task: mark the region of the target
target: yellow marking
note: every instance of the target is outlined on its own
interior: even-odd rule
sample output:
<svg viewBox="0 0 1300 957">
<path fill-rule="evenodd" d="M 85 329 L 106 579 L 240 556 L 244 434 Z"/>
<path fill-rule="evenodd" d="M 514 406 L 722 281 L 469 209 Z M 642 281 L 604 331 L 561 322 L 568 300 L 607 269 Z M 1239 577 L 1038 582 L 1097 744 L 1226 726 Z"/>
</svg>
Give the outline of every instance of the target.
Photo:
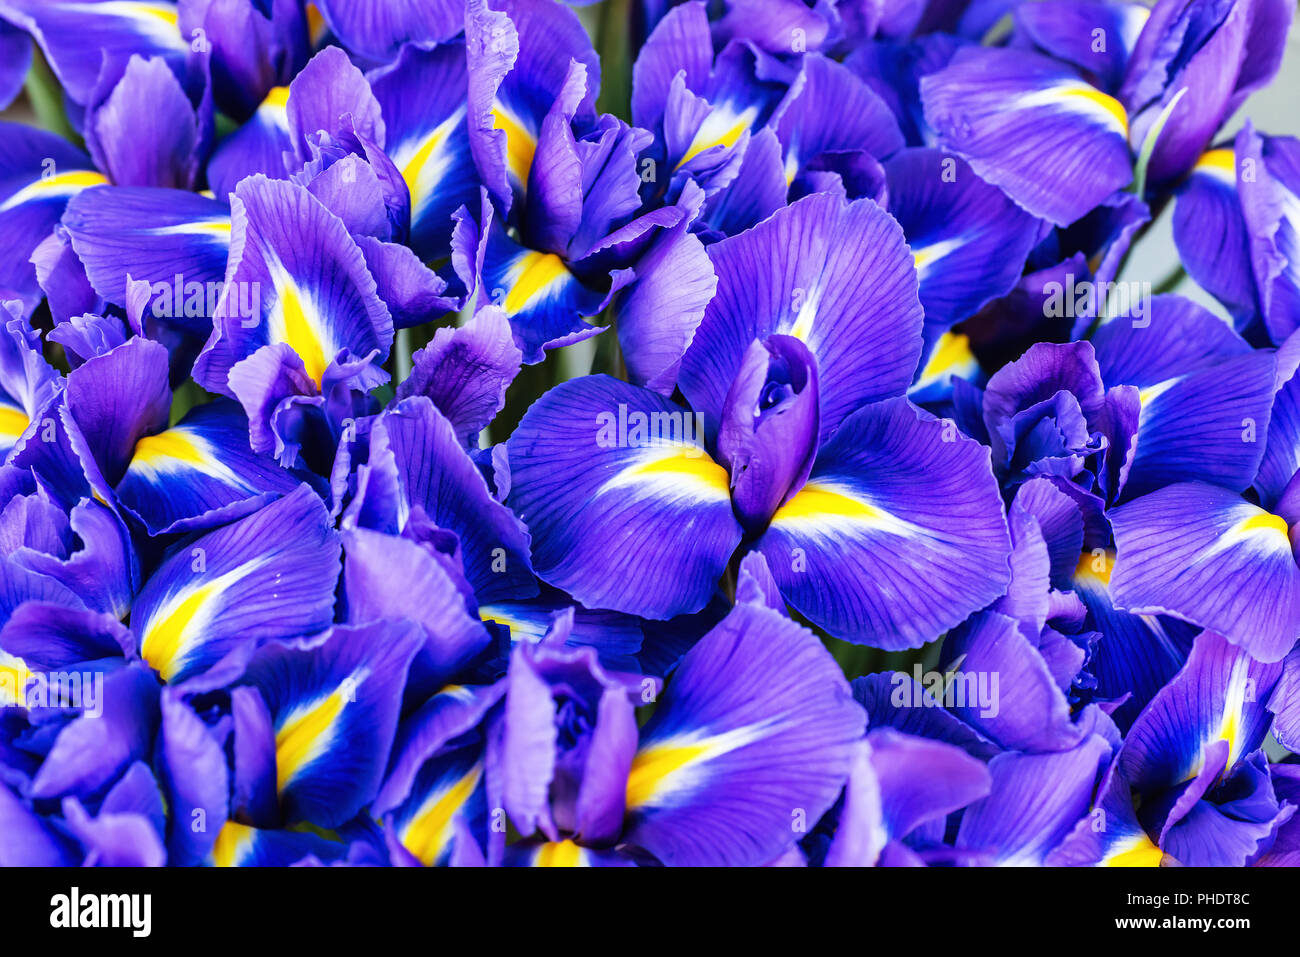
<svg viewBox="0 0 1300 957">
<path fill-rule="evenodd" d="M 16 439 L 21 436 L 30 423 L 30 419 L 22 409 L 0 405 L 0 435 Z"/>
<path fill-rule="evenodd" d="M 308 34 L 314 47 L 324 36 L 328 26 L 315 3 L 307 3 L 305 9 L 305 16 L 308 27 Z"/>
<path fill-rule="evenodd" d="M 649 746 L 638 751 L 634 757 L 627 779 L 626 792 L 626 808 L 632 809 L 645 804 L 660 790 L 665 780 L 704 754 L 710 746 L 706 743 L 675 746 L 670 744 Z"/>
<path fill-rule="evenodd" d="M 152 235 L 192 235 L 205 236 L 228 241 L 232 230 L 232 225 L 230 219 L 197 221 L 156 228 L 148 231 Z"/>
<path fill-rule="evenodd" d="M 812 328 L 818 312 L 821 294 L 821 287 L 814 287 L 808 294 L 802 303 L 788 334 L 793 337 L 803 342 L 808 343 Z"/>
<path fill-rule="evenodd" d="M 296 774 L 318 756 L 318 746 L 342 712 L 346 702 L 342 689 L 337 689 L 327 697 L 286 722 L 276 733 L 277 789 L 282 792 Z"/>
<path fill-rule="evenodd" d="M 961 366 L 968 366 L 975 362 L 968 335 L 949 331 L 943 334 L 939 340 L 934 351 L 926 365 L 923 378 L 935 376 L 949 369 Z"/>
<path fill-rule="evenodd" d="M 441 145 L 445 138 L 440 127 L 428 136 L 417 150 L 411 160 L 405 164 L 402 170 L 402 175 L 412 196 L 416 195 L 419 176 L 435 150 Z"/>
<path fill-rule="evenodd" d="M 213 847 L 212 856 L 214 865 L 220 867 L 232 867 L 237 866 L 247 847 L 254 837 L 254 828 L 234 821 L 226 821 L 219 832 Z"/>
<path fill-rule="evenodd" d="M 1113 867 L 1159 867 L 1165 855 L 1163 851 L 1151 841 L 1147 835 L 1141 834 L 1137 839 L 1135 846 L 1109 857 L 1103 862 L 1104 866 Z"/>
<path fill-rule="evenodd" d="M 701 125 L 684 155 L 674 168 L 674 172 L 689 162 L 705 150 L 718 146 L 732 147 L 751 126 L 758 114 L 757 107 L 751 106 L 739 114 L 733 114 L 724 108 L 719 108 L 710 113 Z"/>
<path fill-rule="evenodd" d="M 296 284 L 290 279 L 282 285 L 277 283 L 278 302 L 277 307 L 281 324 L 282 341 L 290 347 L 302 359 L 306 373 L 319 388 L 330 360 L 326 354 L 325 347 L 317 330 L 308 317 L 303 298 Z"/>
<path fill-rule="evenodd" d="M 771 524 L 822 519 L 830 517 L 847 519 L 854 521 L 875 523 L 887 518 L 887 513 L 850 495 L 845 494 L 829 486 L 820 486 L 810 483 L 802 488 L 773 515 Z"/>
<path fill-rule="evenodd" d="M 158 473 L 173 470 L 179 466 L 193 470 L 235 488 L 252 490 L 248 482 L 219 459 L 205 439 L 182 428 L 171 428 L 155 435 L 142 437 L 136 444 L 128 470 L 129 474 Z M 151 480 L 150 474 L 143 474 L 145 480 Z"/>
<path fill-rule="evenodd" d="M 1122 130 L 1126 138 L 1129 131 L 1128 116 L 1122 104 L 1116 99 L 1091 86 L 1084 84 L 1067 87 L 1065 92 L 1069 95 L 1078 97 L 1106 112 Z"/>
<path fill-rule="evenodd" d="M 1196 164 L 1196 169 L 1202 169 L 1220 174 L 1225 174 L 1235 182 L 1236 168 L 1235 152 L 1233 148 L 1220 148 L 1207 151 L 1202 154 Z"/>
<path fill-rule="evenodd" d="M 1267 531 L 1271 530 L 1279 533 L 1286 539 L 1289 535 L 1288 523 L 1278 515 L 1261 511 L 1239 522 L 1233 531 L 1237 533 L 1247 533 L 1253 531 Z"/>
<path fill-rule="evenodd" d="M 194 440 L 183 431 L 176 429 L 170 429 L 155 435 L 142 437 L 136 444 L 133 456 L 133 462 L 138 462 L 154 468 L 164 460 L 174 460 L 193 465 L 202 466 L 207 464 L 207 458 Z"/>
<path fill-rule="evenodd" d="M 506 136 L 507 167 L 518 181 L 521 188 L 526 189 L 529 175 L 536 148 L 536 140 L 506 109 L 498 104 L 491 111 L 495 128 L 503 131 Z"/>
<path fill-rule="evenodd" d="M 1174 377 L 1139 390 L 1139 401 L 1141 411 L 1145 411 L 1148 405 L 1175 385 L 1180 381 L 1179 377 Z"/>
<path fill-rule="evenodd" d="M 87 188 L 108 183 L 107 178 L 98 172 L 85 170 L 75 170 L 43 177 L 18 190 L 0 205 L 0 211 L 6 211 L 33 200 L 38 200 L 69 197 Z"/>
<path fill-rule="evenodd" d="M 256 559 L 245 563 L 196 587 L 187 594 L 185 588 L 172 596 L 159 608 L 157 616 L 144 625 L 141 643 L 141 656 L 165 681 L 170 680 L 180 671 L 190 642 L 207 624 L 216 610 L 216 606 L 225 590 L 257 570 L 264 562 Z"/>
<path fill-rule="evenodd" d="M 402 838 L 403 845 L 418 859 L 427 866 L 432 865 L 441 855 L 451 835 L 450 826 L 453 817 L 472 795 L 482 775 L 482 765 L 475 765 L 471 770 L 440 793 L 431 796 L 407 827 Z"/>
<path fill-rule="evenodd" d="M 555 284 L 568 278 L 569 273 L 562 259 L 555 254 L 532 251 L 523 255 L 516 266 L 517 276 L 510 291 L 505 298 L 503 306 L 508 315 L 515 315 Z"/>
<path fill-rule="evenodd" d="M 526 639 L 537 641 L 544 637 L 547 630 L 546 624 L 529 622 L 509 614 L 498 608 L 485 606 L 479 606 L 480 619 L 485 622 L 490 622 L 509 628 L 511 640 Z"/>
<path fill-rule="evenodd" d="M 129 19 L 152 18 L 171 28 L 178 28 L 178 14 L 176 8 L 137 0 L 108 0 L 108 2 L 94 3 L 68 4 L 69 8 L 74 10 L 79 8 L 87 12 Z M 182 41 L 177 33 L 177 44 Z"/>
<path fill-rule="evenodd" d="M 920 275 L 925 273 L 936 262 L 963 245 L 963 240 L 959 237 L 943 240 L 923 246 L 911 247 L 916 271 Z"/>
<path fill-rule="evenodd" d="M 435 156 L 443 153 L 448 137 L 463 115 L 463 109 L 455 112 L 421 140 L 418 146 L 404 162 L 395 157 L 401 166 L 401 171 L 411 196 L 412 214 L 416 215 L 424 205 L 428 195 L 439 180 L 441 170 L 438 164 L 431 162 Z"/>
<path fill-rule="evenodd" d="M 23 659 L 0 651 L 0 706 L 21 706 L 25 705 L 27 683 L 32 673 L 27 668 Z"/>
<path fill-rule="evenodd" d="M 672 475 L 692 479 L 728 498 L 730 494 L 730 483 L 727 471 L 708 456 L 696 445 L 689 448 L 675 449 L 672 453 L 636 466 L 628 471 L 631 476 Z"/>
<path fill-rule="evenodd" d="M 264 98 L 261 105 L 277 110 L 282 110 L 286 108 L 290 90 L 288 86 L 275 86 L 270 89 Z"/>
<path fill-rule="evenodd" d="M 1108 586 L 1114 565 L 1115 555 L 1113 551 L 1107 551 L 1101 556 L 1096 556 L 1090 552 L 1083 552 L 1078 562 L 1074 575 L 1075 579 L 1093 580 Z M 1096 566 L 1099 561 L 1103 565 L 1102 569 L 1098 570 Z"/>
<path fill-rule="evenodd" d="M 169 7 L 145 3 L 135 3 L 130 5 L 137 8 L 140 13 L 157 18 L 169 26 L 176 27 L 178 23 L 178 15 L 177 10 Z"/>
<path fill-rule="evenodd" d="M 575 867 L 582 866 L 582 848 L 572 841 L 567 839 L 557 843 L 548 843 L 541 846 L 538 850 L 535 861 L 535 866 L 542 867 Z"/>
<path fill-rule="evenodd" d="M 801 309 L 795 323 L 791 329 L 789 334 L 803 342 L 807 342 L 816 313 L 814 308 L 805 308 Z"/>
<path fill-rule="evenodd" d="M 198 588 L 175 607 L 173 611 L 160 621 L 151 622 L 147 627 L 141 646 L 141 655 L 146 661 L 165 681 L 169 681 L 181 669 L 182 651 L 193 624 L 215 593 L 214 582 Z"/>
<path fill-rule="evenodd" d="M 1227 743 L 1229 748 L 1225 769 L 1231 768 L 1239 757 L 1241 722 L 1246 703 L 1246 696 L 1250 681 L 1247 664 L 1239 659 L 1230 674 L 1219 738 Z"/>
<path fill-rule="evenodd" d="M 1235 188 L 1237 180 L 1237 164 L 1234 147 L 1228 147 L 1209 150 L 1202 154 L 1195 165 L 1193 172 L 1206 175 L 1229 187 Z"/>
</svg>

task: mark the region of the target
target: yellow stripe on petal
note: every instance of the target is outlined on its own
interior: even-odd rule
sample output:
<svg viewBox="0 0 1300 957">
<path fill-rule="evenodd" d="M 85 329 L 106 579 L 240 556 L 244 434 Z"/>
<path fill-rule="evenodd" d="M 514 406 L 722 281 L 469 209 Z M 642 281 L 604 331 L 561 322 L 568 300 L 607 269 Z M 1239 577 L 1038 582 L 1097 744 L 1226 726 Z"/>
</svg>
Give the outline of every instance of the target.
<svg viewBox="0 0 1300 957">
<path fill-rule="evenodd" d="M 1203 153 L 1193 168 L 1193 172 L 1204 173 L 1235 187 L 1236 181 L 1236 163 L 1235 152 L 1233 148 L 1218 148 Z"/>
<path fill-rule="evenodd" d="M 316 4 L 308 2 L 305 7 L 305 18 L 307 22 L 308 34 L 313 47 L 319 44 L 324 38 L 328 30 L 328 25 Z"/>
<path fill-rule="evenodd" d="M 574 867 L 583 866 L 583 855 L 582 848 L 571 840 L 544 844 L 538 849 L 535 859 L 535 867 Z"/>
<path fill-rule="evenodd" d="M 177 7 L 171 5 L 133 0 L 104 0 L 104 2 L 92 3 L 67 4 L 65 8 L 74 11 L 79 9 L 89 14 L 133 20 L 147 30 L 149 34 L 178 49 L 188 49 L 188 44 L 179 32 Z"/>
<path fill-rule="evenodd" d="M 628 774 L 626 789 L 626 807 L 632 809 L 644 805 L 660 791 L 667 779 L 697 759 L 709 749 L 706 743 L 675 746 L 671 744 L 649 746 L 637 751 Z"/>
<path fill-rule="evenodd" d="M 807 344 L 819 309 L 821 294 L 821 287 L 816 287 L 806 294 L 802 302 L 798 304 L 798 310 L 787 334 Z"/>
<path fill-rule="evenodd" d="M 690 786 L 698 779 L 699 768 L 707 762 L 751 744 L 777 729 L 777 724 L 769 720 L 708 736 L 680 737 L 649 743 L 637 751 L 630 768 L 625 793 L 627 809 L 633 809 L 664 798 L 674 792 Z"/>
<path fill-rule="evenodd" d="M 696 446 L 670 448 L 668 453 L 633 467 L 626 474 L 628 478 L 654 478 L 661 477 L 684 483 L 719 498 L 730 499 L 730 483 L 727 471 Z"/>
<path fill-rule="evenodd" d="M 76 170 L 43 177 L 20 189 L 0 204 L 0 211 L 6 211 L 31 201 L 68 198 L 90 187 L 107 184 L 109 179 L 96 171 L 84 170 Z"/>
<path fill-rule="evenodd" d="M 962 372 L 971 371 L 977 363 L 970 346 L 969 337 L 964 334 L 948 331 L 941 336 L 922 373 L 921 380 L 925 381 L 933 379 L 945 373 L 957 370 Z"/>
<path fill-rule="evenodd" d="M 674 172 L 706 150 L 719 146 L 732 147 L 748 129 L 752 126 L 758 115 L 758 107 L 750 106 L 740 113 L 735 113 L 725 107 L 717 107 L 705 118 L 684 155 L 674 168 Z"/>
<path fill-rule="evenodd" d="M 212 220 L 202 220 L 155 228 L 148 231 L 152 235 L 185 235 L 202 236 L 228 243 L 232 230 L 232 225 L 229 218 Z"/>
<path fill-rule="evenodd" d="M 1052 108 L 1095 120 L 1127 138 L 1129 129 L 1127 114 L 1118 100 L 1083 82 L 1079 81 L 1053 85 L 1024 95 L 1008 104 L 1009 107 L 1030 108 Z"/>
<path fill-rule="evenodd" d="M 1164 852 L 1145 835 L 1141 834 L 1136 839 L 1135 843 L 1124 850 L 1108 855 L 1102 862 L 1105 867 L 1156 867 L 1160 866 L 1165 856 Z"/>
<path fill-rule="evenodd" d="M 1139 396 L 1140 410 L 1145 411 L 1148 405 L 1175 385 L 1181 380 L 1176 377 L 1155 384 L 1139 390 Z"/>
<path fill-rule="evenodd" d="M 251 561 L 196 587 L 183 589 L 159 607 L 158 611 L 142 625 L 141 656 L 165 681 L 170 680 L 181 670 L 189 649 L 218 611 L 225 591 L 261 566 L 262 560 Z"/>
<path fill-rule="evenodd" d="M 16 439 L 21 436 L 30 423 L 30 419 L 22 409 L 4 405 L 0 405 L 0 437 L 6 437 Z"/>
<path fill-rule="evenodd" d="M 1235 531 L 1239 533 L 1245 533 L 1261 531 L 1275 531 L 1284 537 L 1288 536 L 1289 530 L 1287 522 L 1278 515 L 1262 511 L 1242 521 L 1236 526 Z"/>
<path fill-rule="evenodd" d="M 429 196 L 440 182 L 450 160 L 445 148 L 450 135 L 465 114 L 463 106 L 415 144 L 413 148 L 404 147 L 395 152 L 394 161 L 399 167 L 410 192 L 412 219 L 416 218 L 427 202 Z"/>
<path fill-rule="evenodd" d="M 521 256 L 514 266 L 514 278 L 512 286 L 503 303 L 503 308 L 508 315 L 514 315 L 545 294 L 557 284 L 568 279 L 570 275 L 562 259 L 556 254 L 531 251 Z"/>
<path fill-rule="evenodd" d="M 924 245 L 911 247 L 914 263 L 918 275 L 923 275 L 938 261 L 963 245 L 963 239 L 959 237 Z"/>
<path fill-rule="evenodd" d="M 802 523 L 822 523 L 828 520 L 843 520 L 855 523 L 879 525 L 891 519 L 887 513 L 845 491 L 828 484 L 822 485 L 810 482 L 778 509 L 771 521 L 771 525 Z"/>
<path fill-rule="evenodd" d="M 237 866 L 248 850 L 255 836 L 255 828 L 233 821 L 226 821 L 216 837 L 212 853 L 213 865 L 220 867 L 232 867 Z"/>
<path fill-rule="evenodd" d="M 135 446 L 133 462 L 139 462 L 153 468 L 164 466 L 170 461 L 177 461 L 200 467 L 206 463 L 204 452 L 190 435 L 179 429 L 170 429 L 161 433 L 142 437 Z"/>
<path fill-rule="evenodd" d="M 1218 551 L 1243 544 L 1268 551 L 1279 550 L 1291 551 L 1288 523 L 1282 517 L 1242 502 L 1242 508 L 1236 513 L 1245 516 L 1237 521 L 1220 537 L 1213 550 Z"/>
<path fill-rule="evenodd" d="M 0 707 L 24 706 L 26 697 L 26 687 L 31 674 L 21 658 L 0 651 Z"/>
<path fill-rule="evenodd" d="M 451 823 L 455 814 L 469 800 L 482 776 L 482 765 L 476 764 L 467 773 L 444 789 L 429 796 L 403 832 L 402 843 L 414 856 L 428 867 L 439 859 L 452 835 Z"/>
<path fill-rule="evenodd" d="M 1219 731 L 1218 739 L 1228 742 L 1229 750 L 1226 767 L 1231 768 L 1241 757 L 1241 722 L 1246 707 L 1248 695 L 1253 689 L 1247 662 L 1243 655 L 1236 660 L 1229 678 L 1223 716 Z"/>
<path fill-rule="evenodd" d="M 341 693 L 337 691 L 283 726 L 276 736 L 277 787 L 281 792 L 301 769 L 315 759 L 323 749 L 325 737 L 333 727 L 345 704 Z"/>
<path fill-rule="evenodd" d="M 272 341 L 286 344 L 302 359 L 306 373 L 318 387 L 335 351 L 327 344 L 317 312 L 307 296 L 294 280 L 280 267 L 272 267 L 277 300 L 270 324 Z"/>
<path fill-rule="evenodd" d="M 268 91 L 260 106 L 265 106 L 277 110 L 282 110 L 286 109 L 290 91 L 288 86 L 275 86 Z"/>
<path fill-rule="evenodd" d="M 1097 582 L 1108 586 L 1115 561 L 1115 552 L 1107 551 L 1101 555 L 1095 555 L 1090 552 L 1082 553 L 1076 567 L 1073 579 L 1078 580 Z"/>
<path fill-rule="evenodd" d="M 163 619 L 149 625 L 142 641 L 141 654 L 144 659 L 165 680 L 169 680 L 179 671 L 183 657 L 182 653 L 189 637 L 197 630 L 195 626 L 215 594 L 214 587 L 210 584 L 194 590 Z"/>
<path fill-rule="evenodd" d="M 490 606 L 480 606 L 479 612 L 481 621 L 494 623 L 509 628 L 511 640 L 527 639 L 534 642 L 539 641 L 544 637 L 550 626 L 546 623 L 527 621 L 511 614 L 499 608 Z"/>
<path fill-rule="evenodd" d="M 181 469 L 193 471 L 218 480 L 234 488 L 253 490 L 249 482 L 221 461 L 206 439 L 183 428 L 173 428 L 154 435 L 142 437 L 136 444 L 127 472 L 149 479 L 162 473 L 171 473 Z"/>
<path fill-rule="evenodd" d="M 1129 130 L 1128 116 L 1122 104 L 1116 99 L 1087 84 L 1070 85 L 1063 90 L 1067 96 L 1073 97 L 1088 104 L 1094 113 L 1105 115 L 1113 125 L 1127 137 Z"/>
<path fill-rule="evenodd" d="M 124 2 L 111 2 L 99 4 L 97 8 L 118 15 L 153 18 L 171 27 L 178 27 L 178 14 L 176 8 L 159 4 L 143 2 L 131 2 L 131 0 L 124 0 Z"/>
<path fill-rule="evenodd" d="M 516 179 L 522 190 L 526 188 L 536 148 L 536 139 L 507 109 L 498 103 L 491 111 L 495 128 L 504 131 L 506 138 L 507 168 Z"/>
</svg>

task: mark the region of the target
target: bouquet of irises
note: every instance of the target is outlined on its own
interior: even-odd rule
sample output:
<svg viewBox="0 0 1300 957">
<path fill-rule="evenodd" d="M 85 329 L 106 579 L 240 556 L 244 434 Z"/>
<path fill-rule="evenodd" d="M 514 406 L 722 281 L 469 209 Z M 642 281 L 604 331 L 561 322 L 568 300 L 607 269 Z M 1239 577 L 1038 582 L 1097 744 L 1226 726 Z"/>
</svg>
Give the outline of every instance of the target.
<svg viewBox="0 0 1300 957">
<path fill-rule="evenodd" d="M 1226 123 L 1282 66 L 1293 0 L 609 0 L 595 7 L 533 0 L 0 0 L 0 199 L 0 865 L 1292 865 L 1300 862 L 1300 140 Z M 1180 269 L 1154 283 L 1123 268 L 1156 219 L 1171 220 Z"/>
</svg>

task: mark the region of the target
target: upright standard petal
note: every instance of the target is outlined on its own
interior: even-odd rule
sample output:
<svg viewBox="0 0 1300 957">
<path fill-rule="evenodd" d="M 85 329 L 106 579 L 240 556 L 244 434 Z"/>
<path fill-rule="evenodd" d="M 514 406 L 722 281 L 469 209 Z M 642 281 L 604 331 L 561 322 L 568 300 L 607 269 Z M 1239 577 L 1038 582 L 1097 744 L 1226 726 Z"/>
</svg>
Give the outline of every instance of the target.
<svg viewBox="0 0 1300 957">
<path fill-rule="evenodd" d="M 242 181 L 233 197 L 231 253 L 212 335 L 195 365 L 194 378 L 209 390 L 234 397 L 227 377 L 232 367 L 266 344 L 286 344 L 301 361 L 306 375 L 320 388 L 327 369 L 343 351 L 361 360 L 376 352 L 386 356 L 394 337 L 391 315 L 376 293 L 376 287 L 362 254 L 342 223 L 302 186 L 257 176 Z"/>
<path fill-rule="evenodd" d="M 718 287 L 682 363 L 678 384 L 694 409 L 702 414 L 709 435 L 716 434 L 727 391 L 751 342 L 777 333 L 801 339 L 817 361 L 821 414 L 820 439 L 826 439 L 852 411 L 865 403 L 904 393 L 920 359 L 922 311 L 918 298 L 916 274 L 899 225 L 875 203 L 865 200 L 850 204 L 831 194 L 813 194 L 780 211 L 753 229 L 715 244 L 708 250 L 718 277 Z"/>
</svg>

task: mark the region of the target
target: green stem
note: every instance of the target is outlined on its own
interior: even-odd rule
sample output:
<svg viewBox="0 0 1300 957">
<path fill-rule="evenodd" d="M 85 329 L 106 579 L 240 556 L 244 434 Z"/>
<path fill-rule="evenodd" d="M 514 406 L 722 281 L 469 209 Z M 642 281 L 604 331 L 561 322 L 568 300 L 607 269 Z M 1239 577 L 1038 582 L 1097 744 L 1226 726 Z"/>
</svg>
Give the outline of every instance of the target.
<svg viewBox="0 0 1300 957">
<path fill-rule="evenodd" d="M 1153 295 L 1162 295 L 1172 292 L 1187 276 L 1185 268 L 1180 264 L 1155 286 L 1153 290 Z"/>
<path fill-rule="evenodd" d="M 596 43 L 602 66 L 601 91 L 596 104 L 600 111 L 614 114 L 626 120 L 630 118 L 631 77 L 630 70 L 630 39 L 629 32 L 631 20 L 630 0 L 607 0 L 603 3 L 597 31 Z"/>
<path fill-rule="evenodd" d="M 39 48 L 35 48 L 32 63 L 25 81 L 25 89 L 28 99 L 41 127 L 64 137 L 80 145 L 80 138 L 69 122 L 66 113 L 60 85 Z"/>
<path fill-rule="evenodd" d="M 395 365 L 394 369 L 396 381 L 400 382 L 404 381 L 410 376 L 412 369 L 412 333 L 410 328 L 404 328 L 396 331 L 394 348 L 395 360 Z"/>
</svg>

